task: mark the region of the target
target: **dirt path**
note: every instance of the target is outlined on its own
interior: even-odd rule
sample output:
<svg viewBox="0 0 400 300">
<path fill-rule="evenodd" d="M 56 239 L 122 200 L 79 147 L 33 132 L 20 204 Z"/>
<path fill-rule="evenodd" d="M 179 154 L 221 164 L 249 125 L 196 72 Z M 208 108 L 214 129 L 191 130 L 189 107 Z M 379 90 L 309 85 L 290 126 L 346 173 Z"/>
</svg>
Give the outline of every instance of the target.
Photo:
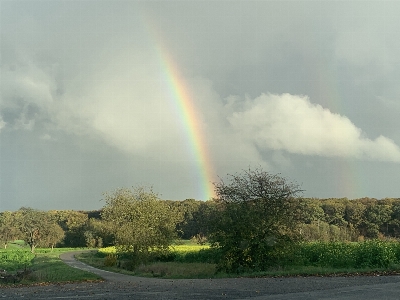
<svg viewBox="0 0 400 300">
<path fill-rule="evenodd" d="M 114 300 L 129 299 L 180 299 L 254 299 L 258 300 L 271 299 L 358 299 L 362 300 L 377 299 L 399 299 L 400 291 L 400 276 L 347 277 L 269 278 L 247 278 L 211 279 L 179 280 L 144 278 L 113 273 L 94 268 L 77 261 L 73 257 L 74 253 L 61 254 L 61 259 L 73 267 L 83 269 L 94 273 L 104 278 L 104 282 L 94 283 L 64 284 L 0 289 L 0 298 L 9 299 L 106 299 Z"/>
</svg>

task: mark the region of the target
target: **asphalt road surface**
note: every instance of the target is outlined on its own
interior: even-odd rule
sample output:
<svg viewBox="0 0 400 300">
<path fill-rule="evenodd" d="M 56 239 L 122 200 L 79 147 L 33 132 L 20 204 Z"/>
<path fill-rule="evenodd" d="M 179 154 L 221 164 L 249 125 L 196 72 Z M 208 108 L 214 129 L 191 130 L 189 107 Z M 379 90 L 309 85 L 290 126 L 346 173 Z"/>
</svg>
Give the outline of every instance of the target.
<svg viewBox="0 0 400 300">
<path fill-rule="evenodd" d="M 252 299 L 256 300 L 273 299 L 357 299 L 361 300 L 378 299 L 400 299 L 400 276 L 371 276 L 349 277 L 321 277 L 269 278 L 247 278 L 178 280 L 134 277 L 100 270 L 84 264 L 74 259 L 74 252 L 61 254 L 61 259 L 73 267 L 90 271 L 104 278 L 105 282 L 70 284 L 60 284 L 44 286 L 36 286 L 0 289 L 0 298 L 9 299 L 108 299 L 112 300 L 133 299 L 163 299 L 167 300 L 174 299 L 188 299 L 192 300 L 199 299 Z"/>
</svg>

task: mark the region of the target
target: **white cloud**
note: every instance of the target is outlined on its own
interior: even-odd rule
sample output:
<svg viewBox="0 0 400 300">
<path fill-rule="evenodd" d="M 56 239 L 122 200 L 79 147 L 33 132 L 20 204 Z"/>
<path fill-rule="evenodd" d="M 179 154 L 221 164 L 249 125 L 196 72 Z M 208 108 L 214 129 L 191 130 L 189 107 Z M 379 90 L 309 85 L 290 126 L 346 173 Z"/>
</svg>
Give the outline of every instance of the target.
<svg viewBox="0 0 400 300">
<path fill-rule="evenodd" d="M 6 122 L 4 122 L 4 121 L 1 117 L 0 115 L 0 131 L 6 126 Z"/>
<path fill-rule="evenodd" d="M 231 124 L 246 140 L 256 143 L 258 146 L 276 150 L 284 150 L 291 153 L 335 157 L 349 157 L 372 160 L 400 162 L 400 148 L 389 138 L 381 136 L 373 140 L 366 138 L 362 130 L 356 127 L 347 117 L 333 113 L 319 105 L 311 103 L 308 97 L 288 94 L 277 95 L 271 94 L 263 94 L 253 100 L 247 99 L 239 111 L 233 112 L 229 119 Z"/>
</svg>

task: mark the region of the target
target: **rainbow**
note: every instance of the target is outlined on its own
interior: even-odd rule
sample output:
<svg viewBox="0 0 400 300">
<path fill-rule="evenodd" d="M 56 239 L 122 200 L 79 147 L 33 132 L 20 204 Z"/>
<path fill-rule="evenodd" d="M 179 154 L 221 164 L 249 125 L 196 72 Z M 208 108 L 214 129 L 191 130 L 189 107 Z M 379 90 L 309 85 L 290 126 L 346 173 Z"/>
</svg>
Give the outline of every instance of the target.
<svg viewBox="0 0 400 300">
<path fill-rule="evenodd" d="M 198 110 L 195 105 L 194 100 L 190 92 L 187 84 L 180 72 L 177 64 L 163 42 L 162 36 L 151 20 L 144 15 L 145 19 L 144 23 L 149 32 L 155 46 L 162 72 L 165 79 L 176 110 L 181 122 L 182 127 L 185 133 L 189 146 L 192 157 L 196 165 L 199 187 L 202 200 L 207 200 L 214 196 L 213 179 L 215 175 L 213 168 L 212 160 L 209 153 L 209 146 L 202 127 L 202 122 L 198 115 Z"/>
</svg>

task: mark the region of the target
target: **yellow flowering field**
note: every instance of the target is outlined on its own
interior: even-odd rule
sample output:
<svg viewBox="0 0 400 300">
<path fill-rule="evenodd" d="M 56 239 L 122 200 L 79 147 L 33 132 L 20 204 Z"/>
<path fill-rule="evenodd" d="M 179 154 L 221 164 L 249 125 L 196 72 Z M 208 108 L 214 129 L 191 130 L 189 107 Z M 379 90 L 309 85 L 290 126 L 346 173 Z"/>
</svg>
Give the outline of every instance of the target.
<svg viewBox="0 0 400 300">
<path fill-rule="evenodd" d="M 170 246 L 170 248 L 171 252 L 175 252 L 180 254 L 184 254 L 197 252 L 203 249 L 208 249 L 211 247 L 208 245 L 188 244 L 185 244 L 181 245 L 174 245 Z M 116 249 L 115 246 L 112 246 L 108 247 L 100 248 L 98 251 L 103 254 L 112 254 L 116 253 Z"/>
</svg>

